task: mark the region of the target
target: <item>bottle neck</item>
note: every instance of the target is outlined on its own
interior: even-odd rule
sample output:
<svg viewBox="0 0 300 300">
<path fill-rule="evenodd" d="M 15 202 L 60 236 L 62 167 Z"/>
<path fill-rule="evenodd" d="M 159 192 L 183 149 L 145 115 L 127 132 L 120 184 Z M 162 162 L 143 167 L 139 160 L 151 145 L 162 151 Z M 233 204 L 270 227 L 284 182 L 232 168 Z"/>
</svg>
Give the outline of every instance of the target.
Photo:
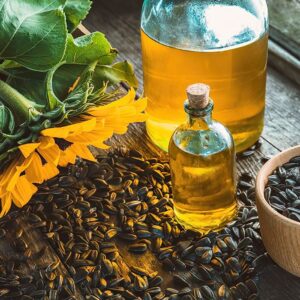
<svg viewBox="0 0 300 300">
<path fill-rule="evenodd" d="M 212 100 L 210 100 L 209 104 L 203 109 L 198 109 L 192 108 L 187 100 L 184 105 L 185 112 L 187 113 L 187 121 L 189 126 L 197 130 L 204 130 L 208 129 L 208 124 L 209 126 L 212 122 L 212 113 L 214 105 Z"/>
</svg>

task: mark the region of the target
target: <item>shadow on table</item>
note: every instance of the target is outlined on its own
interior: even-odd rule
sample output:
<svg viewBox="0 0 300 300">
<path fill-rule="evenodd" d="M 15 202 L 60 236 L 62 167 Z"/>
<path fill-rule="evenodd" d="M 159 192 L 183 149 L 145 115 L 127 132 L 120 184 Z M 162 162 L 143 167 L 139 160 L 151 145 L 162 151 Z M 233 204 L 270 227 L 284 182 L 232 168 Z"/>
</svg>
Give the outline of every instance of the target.
<svg viewBox="0 0 300 300">
<path fill-rule="evenodd" d="M 282 269 L 278 266 L 274 264 L 267 267 L 259 273 L 259 281 L 258 286 L 259 290 L 260 300 L 300 300 L 300 294 L 296 291 L 300 291 L 300 278 L 292 275 Z"/>
</svg>

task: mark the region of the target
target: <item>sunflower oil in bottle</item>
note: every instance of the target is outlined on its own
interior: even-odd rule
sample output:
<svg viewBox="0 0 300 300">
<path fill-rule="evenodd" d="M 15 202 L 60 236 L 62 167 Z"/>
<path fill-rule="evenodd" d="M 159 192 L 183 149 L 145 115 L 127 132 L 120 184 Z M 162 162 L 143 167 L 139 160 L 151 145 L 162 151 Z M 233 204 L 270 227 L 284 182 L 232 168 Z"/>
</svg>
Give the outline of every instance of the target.
<svg viewBox="0 0 300 300">
<path fill-rule="evenodd" d="M 195 84 L 188 87 L 187 92 L 189 99 L 185 101 L 184 108 L 188 117 L 187 122 L 179 126 L 172 135 L 169 145 L 169 152 L 175 214 L 179 222 L 187 228 L 199 230 L 204 233 L 221 228 L 235 217 L 236 213 L 237 203 L 235 195 L 236 191 L 235 170 L 235 149 L 233 139 L 229 131 L 220 123 L 212 119 L 213 102 L 209 97 L 209 86 L 202 84 Z"/>
<path fill-rule="evenodd" d="M 237 152 L 242 151 L 254 144 L 261 134 L 264 123 L 267 53 L 268 47 L 268 17 L 266 0 L 161 0 L 144 0 L 141 28 L 144 80 L 144 92 L 148 99 L 147 113 L 149 117 L 146 123 L 147 132 L 154 143 L 167 152 L 170 138 L 176 127 L 184 121 L 184 114 L 181 101 L 185 98 L 184 91 L 189 82 L 205 82 L 210 85 L 212 97 L 215 101 L 214 117 L 225 125 L 232 133 L 235 143 Z"/>
</svg>

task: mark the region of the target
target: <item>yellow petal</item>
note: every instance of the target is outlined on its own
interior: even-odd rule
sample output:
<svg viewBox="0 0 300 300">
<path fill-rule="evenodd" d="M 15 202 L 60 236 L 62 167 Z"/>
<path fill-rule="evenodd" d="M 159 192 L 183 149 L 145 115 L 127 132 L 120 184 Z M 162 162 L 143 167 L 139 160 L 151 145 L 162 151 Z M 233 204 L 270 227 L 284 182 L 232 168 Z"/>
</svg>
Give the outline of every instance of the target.
<svg viewBox="0 0 300 300">
<path fill-rule="evenodd" d="M 72 143 L 78 143 L 94 145 L 94 142 L 99 140 L 101 137 L 103 141 L 112 136 L 113 132 L 114 131 L 110 128 L 105 129 L 97 130 L 84 134 L 71 137 L 70 137 L 66 140 Z"/>
<path fill-rule="evenodd" d="M 30 182 L 35 183 L 41 183 L 44 181 L 44 177 L 42 161 L 40 157 L 37 153 L 33 153 L 32 155 L 32 159 L 31 163 L 25 171 L 26 177 Z"/>
<path fill-rule="evenodd" d="M 115 107 L 119 107 L 124 105 L 128 105 L 130 103 L 134 102 L 135 100 L 136 93 L 134 89 L 135 88 L 131 88 L 126 95 L 109 104 L 109 106 L 110 108 Z"/>
<path fill-rule="evenodd" d="M 1 218 L 5 215 L 6 215 L 9 210 L 10 210 L 12 202 L 12 197 L 11 193 L 6 193 L 2 198 L 1 196 L 1 201 L 2 209 L 0 213 L 0 218 Z"/>
<path fill-rule="evenodd" d="M 25 158 L 30 157 L 28 156 L 32 153 L 39 147 L 40 143 L 28 143 L 30 144 L 26 144 L 19 146 L 19 148 Z"/>
<path fill-rule="evenodd" d="M 9 182 L 7 183 L 7 187 L 6 187 L 8 192 L 12 192 L 12 191 L 17 183 L 20 176 L 22 172 L 26 170 L 30 164 L 32 160 L 32 155 L 29 156 L 29 157 L 25 159 L 25 160 L 15 167 L 14 171 L 11 177 L 10 178 Z"/>
<path fill-rule="evenodd" d="M 118 123 L 116 119 L 114 122 L 110 122 L 112 121 L 110 119 L 104 126 L 103 128 L 100 128 L 96 131 L 96 130 L 94 131 L 97 132 L 98 138 L 105 138 L 104 140 L 110 137 L 115 133 L 119 134 L 123 134 L 126 133 L 128 125 L 131 123 L 129 122 L 124 124 L 123 122 Z"/>
<path fill-rule="evenodd" d="M 129 124 L 128 126 L 127 124 L 126 126 L 119 126 L 118 128 L 114 128 L 114 132 L 115 134 L 119 134 L 121 135 L 126 133 L 128 129 Z"/>
<path fill-rule="evenodd" d="M 138 100 L 134 102 L 135 108 L 136 106 L 137 111 L 142 112 L 147 108 L 147 98 L 141 98 L 143 99 L 138 99 Z"/>
<path fill-rule="evenodd" d="M 69 147 L 63 151 L 61 151 L 60 156 L 59 162 L 59 166 L 65 167 L 66 166 L 70 163 L 70 164 L 74 164 L 76 160 L 76 155 Z"/>
<path fill-rule="evenodd" d="M 87 160 L 93 161 L 97 161 L 96 160 L 93 155 L 88 148 L 88 146 L 81 144 L 77 143 L 70 145 L 70 150 L 77 155 L 77 156 Z"/>
<path fill-rule="evenodd" d="M 39 147 L 38 150 L 39 154 L 49 163 L 52 163 L 57 166 L 60 158 L 60 152 L 61 152 L 58 146 L 58 145 L 55 144 L 50 147 L 45 147 L 43 148 Z"/>
<path fill-rule="evenodd" d="M 27 204 L 32 197 L 37 191 L 37 187 L 34 185 L 29 181 L 27 179 L 25 176 L 21 176 L 18 181 L 18 182 L 15 187 L 15 188 L 12 192 L 12 198 L 15 205 L 20 208 Z"/>
<path fill-rule="evenodd" d="M 60 127 L 56 127 L 43 130 L 41 133 L 44 136 L 52 137 L 57 138 L 61 138 L 66 139 L 68 136 L 76 134 L 80 134 L 83 132 L 88 132 L 92 130 L 93 130 L 96 125 L 96 118 L 92 118 L 86 121 L 76 123 L 71 125 Z"/>
<path fill-rule="evenodd" d="M 18 159 L 15 159 L 4 171 L 1 175 L 0 183 L 0 187 L 1 187 L 8 183 L 8 182 L 11 178 L 15 172 L 16 171 L 16 167 L 18 164 Z"/>
<path fill-rule="evenodd" d="M 0 199 L 7 193 L 6 190 L 7 189 L 0 188 Z"/>
<path fill-rule="evenodd" d="M 103 143 L 105 142 L 100 141 L 98 142 L 93 143 L 93 146 L 96 147 L 100 148 L 101 149 L 108 149 L 111 147 L 105 144 Z"/>
<path fill-rule="evenodd" d="M 43 167 L 44 179 L 45 180 L 51 179 L 52 178 L 59 174 L 59 171 L 55 164 L 50 163 L 46 163 Z"/>
<path fill-rule="evenodd" d="M 101 116 L 101 114 L 102 112 L 113 108 L 127 105 L 133 102 L 134 102 L 135 96 L 135 91 L 132 87 L 131 90 L 123 97 L 117 100 L 103 106 L 97 106 L 99 107 L 91 108 L 88 112 L 88 113 L 94 116 Z"/>
<path fill-rule="evenodd" d="M 45 136 L 41 136 L 43 137 L 40 137 L 40 144 L 39 149 L 45 149 L 50 148 L 55 145 L 56 145 L 54 138 Z"/>
<path fill-rule="evenodd" d="M 97 129 L 100 123 L 106 127 L 110 126 L 114 128 L 120 126 L 118 125 L 126 126 L 131 123 L 136 122 L 142 122 L 147 119 L 147 115 L 141 112 L 145 109 L 147 103 L 146 99 L 141 99 L 137 101 L 122 107 L 118 107 L 111 109 L 99 110 L 93 114 L 97 119 Z M 137 103 L 141 101 L 141 104 Z M 104 109 L 107 106 L 103 106 Z"/>
</svg>

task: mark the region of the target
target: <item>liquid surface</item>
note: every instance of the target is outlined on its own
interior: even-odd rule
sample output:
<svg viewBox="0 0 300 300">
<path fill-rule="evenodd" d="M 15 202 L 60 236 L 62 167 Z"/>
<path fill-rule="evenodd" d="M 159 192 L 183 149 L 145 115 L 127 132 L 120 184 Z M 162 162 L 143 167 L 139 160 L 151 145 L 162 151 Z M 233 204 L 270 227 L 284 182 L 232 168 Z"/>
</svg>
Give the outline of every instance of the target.
<svg viewBox="0 0 300 300">
<path fill-rule="evenodd" d="M 143 27 L 146 31 L 142 30 L 142 44 L 145 94 L 149 99 L 147 111 L 149 115 L 147 123 L 147 131 L 152 140 L 163 149 L 167 151 L 169 140 L 176 127 L 184 121 L 185 117 L 182 107 L 186 97 L 185 90 L 190 83 L 203 82 L 211 86 L 211 96 L 215 103 L 214 118 L 224 124 L 232 132 L 238 153 L 254 144 L 262 132 L 264 121 L 267 49 L 268 37 L 264 26 L 256 16 L 237 6 L 210 5 L 204 8 L 198 5 L 173 6 L 169 8 L 173 14 L 172 19 L 167 12 L 155 21 L 159 24 L 149 22 Z M 180 22 L 174 23 L 174 15 L 180 17 Z M 154 7 L 158 11 L 159 7 Z M 181 30 L 177 27 L 181 25 Z"/>
<path fill-rule="evenodd" d="M 173 46 L 184 50 L 199 51 L 214 51 L 218 49 L 222 50 L 232 48 L 242 44 L 256 40 L 263 36 L 266 31 L 268 26 L 267 17 L 267 8 L 265 2 L 261 0 L 224 0 L 220 1 L 210 0 L 179 0 L 181 1 L 167 0 L 160 1 L 154 0 L 145 0 L 143 10 L 141 26 L 146 33 L 153 39 L 159 41 L 164 45 Z"/>
<path fill-rule="evenodd" d="M 169 150 L 173 192 L 175 213 L 180 223 L 184 224 L 186 228 L 190 228 L 198 230 L 205 233 L 211 230 L 219 229 L 234 218 L 236 213 L 235 184 L 235 163 L 233 150 L 225 146 L 214 153 L 208 153 L 203 147 L 203 154 L 196 155 L 185 151 L 180 147 L 183 145 L 177 145 L 173 137 L 170 143 Z"/>
</svg>

